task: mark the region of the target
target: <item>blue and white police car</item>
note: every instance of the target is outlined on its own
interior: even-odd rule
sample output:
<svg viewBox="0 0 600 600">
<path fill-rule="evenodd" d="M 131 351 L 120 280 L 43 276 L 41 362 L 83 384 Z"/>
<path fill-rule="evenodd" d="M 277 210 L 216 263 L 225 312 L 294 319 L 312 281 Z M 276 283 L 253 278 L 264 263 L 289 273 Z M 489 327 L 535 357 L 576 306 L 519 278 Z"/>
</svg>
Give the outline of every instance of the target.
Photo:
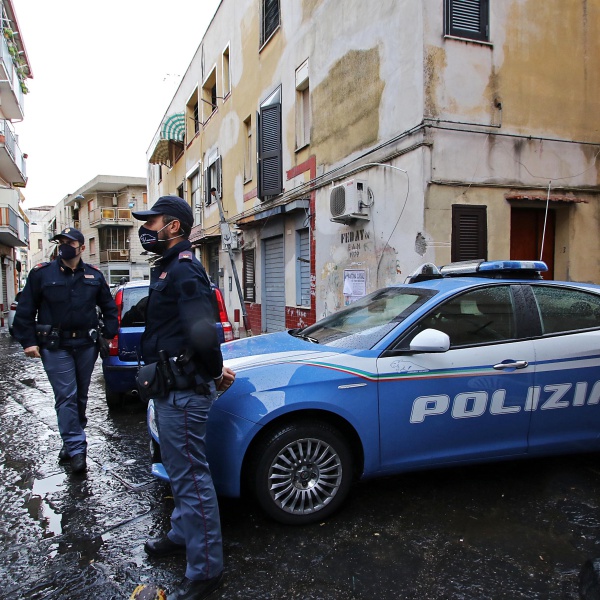
<svg viewBox="0 0 600 600">
<path fill-rule="evenodd" d="M 247 488 L 271 517 L 286 524 L 303 524 L 326 518 L 342 504 L 354 480 L 389 475 L 403 471 L 600 449 L 600 285 L 542 280 L 545 263 L 518 261 L 479 261 L 472 263 L 455 263 L 439 269 L 429 264 L 403 284 L 385 287 L 304 329 L 246 338 L 222 345 L 225 362 L 238 373 L 234 385 L 217 399 L 209 416 L 207 440 L 209 461 L 218 494 L 237 498 Z M 147 419 L 155 450 L 154 475 L 167 479 L 159 459 L 159 440 L 151 401 Z"/>
</svg>

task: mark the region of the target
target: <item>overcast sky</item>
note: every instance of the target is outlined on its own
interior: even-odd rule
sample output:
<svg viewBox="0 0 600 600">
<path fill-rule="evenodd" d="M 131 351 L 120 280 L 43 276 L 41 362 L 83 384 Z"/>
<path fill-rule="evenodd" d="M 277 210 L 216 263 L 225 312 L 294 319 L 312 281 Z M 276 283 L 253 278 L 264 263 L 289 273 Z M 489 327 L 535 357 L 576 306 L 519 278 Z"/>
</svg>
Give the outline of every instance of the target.
<svg viewBox="0 0 600 600">
<path fill-rule="evenodd" d="M 147 177 L 146 152 L 173 95 L 219 4 L 219 0 L 104 0 L 100 2 L 88 2 L 84 0 L 12 0 L 34 75 L 27 83 L 30 92 L 25 96 L 25 121 L 15 124 L 21 151 L 29 155 L 26 163 L 28 182 L 24 191 L 26 208 L 55 204 L 99 174 Z"/>
</svg>

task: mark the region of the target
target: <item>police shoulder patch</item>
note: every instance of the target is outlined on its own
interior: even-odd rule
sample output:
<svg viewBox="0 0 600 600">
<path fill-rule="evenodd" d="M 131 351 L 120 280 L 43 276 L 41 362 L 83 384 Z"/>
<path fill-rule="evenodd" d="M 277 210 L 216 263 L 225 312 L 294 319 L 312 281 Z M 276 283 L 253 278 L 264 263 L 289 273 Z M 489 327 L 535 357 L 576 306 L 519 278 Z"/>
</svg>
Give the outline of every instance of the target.
<svg viewBox="0 0 600 600">
<path fill-rule="evenodd" d="M 88 266 L 96 270 L 96 271 L 100 271 L 99 267 L 96 266 L 91 264 L 86 263 L 86 266 Z"/>
<path fill-rule="evenodd" d="M 180 262 L 185 261 L 192 261 L 193 259 L 193 254 L 192 252 L 188 250 L 189 251 L 184 251 L 180 253 L 179 254 L 179 260 Z"/>
<path fill-rule="evenodd" d="M 38 270 L 42 268 L 46 267 L 51 263 L 47 262 L 42 262 L 44 263 L 39 263 L 33 267 L 34 270 Z"/>
</svg>

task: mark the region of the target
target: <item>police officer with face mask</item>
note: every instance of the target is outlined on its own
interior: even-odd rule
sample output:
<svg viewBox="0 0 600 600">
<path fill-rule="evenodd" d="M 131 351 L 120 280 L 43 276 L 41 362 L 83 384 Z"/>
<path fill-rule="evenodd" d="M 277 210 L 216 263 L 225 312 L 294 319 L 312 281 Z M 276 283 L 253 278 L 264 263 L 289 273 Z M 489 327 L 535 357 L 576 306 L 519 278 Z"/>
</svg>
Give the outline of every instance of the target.
<svg viewBox="0 0 600 600">
<path fill-rule="evenodd" d="M 146 310 L 146 327 L 141 344 L 142 355 L 147 368 L 165 368 L 169 376 L 163 388 L 153 396 L 161 447 L 161 457 L 171 483 L 175 507 L 172 514 L 170 531 L 164 536 L 148 540 L 144 548 L 151 557 L 163 557 L 173 554 L 186 554 L 187 562 L 185 577 L 177 589 L 168 596 L 168 600 L 200 600 L 214 591 L 221 583 L 223 568 L 222 544 L 218 504 L 206 456 L 205 439 L 207 418 L 217 392 L 227 390 L 236 375 L 223 364 L 215 323 L 212 291 L 208 277 L 202 265 L 193 254 L 188 238 L 193 224 L 193 214 L 190 206 L 180 197 L 165 196 L 158 199 L 151 210 L 134 212 L 133 217 L 146 222 L 139 230 L 139 237 L 144 249 L 160 255 L 151 272 L 150 290 Z"/>
<path fill-rule="evenodd" d="M 19 301 L 14 320 L 14 335 L 24 348 L 26 356 L 41 359 L 54 393 L 58 425 L 63 445 L 58 457 L 61 462 L 69 460 L 73 473 L 85 472 L 87 445 L 85 432 L 88 391 L 93 370 L 98 354 L 99 335 L 111 340 L 118 332 L 117 308 L 104 278 L 98 269 L 83 262 L 81 255 L 85 247 L 83 234 L 75 228 L 67 228 L 51 239 L 58 243 L 58 257 L 52 262 L 39 264 L 32 269 Z M 103 324 L 100 331 L 97 307 L 100 308 Z"/>
</svg>

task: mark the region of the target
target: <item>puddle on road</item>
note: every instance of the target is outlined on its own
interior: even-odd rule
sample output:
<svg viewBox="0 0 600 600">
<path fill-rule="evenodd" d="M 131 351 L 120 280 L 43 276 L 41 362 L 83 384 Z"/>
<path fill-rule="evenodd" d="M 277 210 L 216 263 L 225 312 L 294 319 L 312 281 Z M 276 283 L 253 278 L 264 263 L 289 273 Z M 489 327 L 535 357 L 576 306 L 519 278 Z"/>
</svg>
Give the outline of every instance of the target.
<svg viewBox="0 0 600 600">
<path fill-rule="evenodd" d="M 66 477 L 65 473 L 61 473 L 39 480 L 34 480 L 31 496 L 26 504 L 27 509 L 30 515 L 34 520 L 39 521 L 44 531 L 44 537 L 52 537 L 62 534 L 62 515 L 54 511 L 51 505 L 51 499 L 52 494 L 58 491 L 64 484 Z"/>
</svg>

